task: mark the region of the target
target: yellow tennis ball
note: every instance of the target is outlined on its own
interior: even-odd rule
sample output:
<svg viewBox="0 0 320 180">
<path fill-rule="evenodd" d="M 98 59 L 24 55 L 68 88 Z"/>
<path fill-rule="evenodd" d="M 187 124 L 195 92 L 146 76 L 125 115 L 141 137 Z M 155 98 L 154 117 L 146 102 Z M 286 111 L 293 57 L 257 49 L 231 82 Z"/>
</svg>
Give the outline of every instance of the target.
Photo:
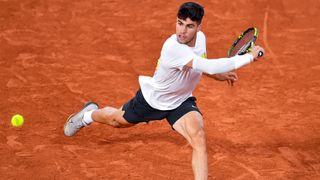
<svg viewBox="0 0 320 180">
<path fill-rule="evenodd" d="M 12 115 L 11 122 L 12 126 L 17 127 L 19 127 L 23 125 L 24 121 L 24 119 L 22 115 L 18 114 L 17 114 L 13 116 Z"/>
</svg>

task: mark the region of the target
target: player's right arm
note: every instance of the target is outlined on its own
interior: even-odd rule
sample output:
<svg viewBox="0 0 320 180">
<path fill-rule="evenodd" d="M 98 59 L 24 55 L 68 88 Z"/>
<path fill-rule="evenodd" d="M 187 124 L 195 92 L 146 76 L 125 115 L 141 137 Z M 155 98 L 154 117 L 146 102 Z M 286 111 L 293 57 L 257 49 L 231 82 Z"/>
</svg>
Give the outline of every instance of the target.
<svg viewBox="0 0 320 180">
<path fill-rule="evenodd" d="M 233 70 L 238 69 L 243 66 L 250 63 L 255 59 L 257 59 L 259 51 L 264 51 L 263 48 L 262 48 L 258 46 L 253 47 L 253 51 L 244 55 L 237 55 L 233 57 L 227 58 L 211 59 L 207 59 L 197 56 L 193 58 L 190 62 L 188 62 L 186 66 L 191 67 L 202 72 L 210 75 L 224 73 L 229 72 Z"/>
</svg>

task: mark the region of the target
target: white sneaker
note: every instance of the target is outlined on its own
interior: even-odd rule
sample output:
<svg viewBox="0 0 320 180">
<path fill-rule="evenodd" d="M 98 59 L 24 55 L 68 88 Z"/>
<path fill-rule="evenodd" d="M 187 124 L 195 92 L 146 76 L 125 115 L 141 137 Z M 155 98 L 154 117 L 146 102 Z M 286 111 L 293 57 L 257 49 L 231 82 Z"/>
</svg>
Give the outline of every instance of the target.
<svg viewBox="0 0 320 180">
<path fill-rule="evenodd" d="M 84 113 L 93 110 L 97 110 L 98 108 L 98 104 L 94 102 L 87 102 L 81 110 L 77 113 L 70 115 L 66 122 L 64 126 L 64 134 L 67 136 L 72 136 L 76 134 L 80 129 L 88 125 L 88 124 L 85 123 L 83 119 Z"/>
</svg>

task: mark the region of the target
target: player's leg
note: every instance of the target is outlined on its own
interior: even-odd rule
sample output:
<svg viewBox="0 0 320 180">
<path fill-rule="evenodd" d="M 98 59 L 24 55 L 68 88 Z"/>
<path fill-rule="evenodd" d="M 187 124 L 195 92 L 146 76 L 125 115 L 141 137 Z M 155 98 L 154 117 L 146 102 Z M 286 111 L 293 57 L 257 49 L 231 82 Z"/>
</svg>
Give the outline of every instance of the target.
<svg viewBox="0 0 320 180">
<path fill-rule="evenodd" d="M 78 112 L 70 116 L 65 124 L 64 129 L 64 134 L 67 136 L 72 136 L 76 134 L 80 129 L 90 124 L 94 121 L 102 123 L 107 124 L 114 127 L 130 127 L 138 123 L 144 122 L 148 122 L 148 118 L 145 117 L 147 113 L 154 112 L 155 109 L 148 105 L 144 99 L 141 90 L 138 90 L 135 97 L 130 100 L 122 107 L 118 109 L 111 107 L 107 107 L 99 109 L 97 104 L 93 102 L 86 103 L 84 107 Z M 165 114 L 161 114 L 160 113 L 161 117 L 157 118 L 150 117 L 150 119 L 163 119 L 165 116 Z"/>
<path fill-rule="evenodd" d="M 72 136 L 76 134 L 80 129 L 91 124 L 93 121 L 103 123 L 117 128 L 124 127 L 130 127 L 136 124 L 134 123 L 130 123 L 126 120 L 125 120 L 123 116 L 125 112 L 122 108 L 118 109 L 111 107 L 107 107 L 100 109 L 98 109 L 98 105 L 94 102 L 90 102 L 85 104 L 83 108 L 78 112 L 70 116 L 64 126 L 64 134 L 67 136 Z M 127 104 L 131 104 L 132 100 Z"/>
<path fill-rule="evenodd" d="M 203 120 L 202 116 L 199 112 L 195 111 L 191 111 L 184 115 L 173 124 L 173 128 L 179 133 L 189 142 L 192 147 L 193 152 L 192 153 L 192 169 L 193 167 L 194 176 L 196 180 L 207 180 L 208 176 L 208 161 L 207 154 L 206 141 L 204 129 L 203 124 Z"/>
<path fill-rule="evenodd" d="M 162 118 L 167 114 L 153 108 L 148 104 L 144 98 L 142 93 L 141 90 L 138 90 L 135 96 L 125 104 L 120 109 L 116 109 L 112 107 L 105 107 L 105 108 L 93 111 L 92 115 L 90 116 L 94 121 L 110 125 L 111 126 L 119 128 L 124 127 L 130 127 L 138 123 L 144 122 L 148 122 L 148 120 L 164 119 Z"/>
<path fill-rule="evenodd" d="M 124 116 L 125 111 L 122 110 L 122 106 L 120 109 L 118 109 L 111 107 L 106 107 L 101 109 L 93 111 L 92 116 L 91 114 L 92 119 L 96 122 L 107 124 L 114 127 L 119 128 L 126 127 L 130 127 L 134 125 L 136 125 L 131 123 L 130 123 L 122 117 Z"/>
</svg>

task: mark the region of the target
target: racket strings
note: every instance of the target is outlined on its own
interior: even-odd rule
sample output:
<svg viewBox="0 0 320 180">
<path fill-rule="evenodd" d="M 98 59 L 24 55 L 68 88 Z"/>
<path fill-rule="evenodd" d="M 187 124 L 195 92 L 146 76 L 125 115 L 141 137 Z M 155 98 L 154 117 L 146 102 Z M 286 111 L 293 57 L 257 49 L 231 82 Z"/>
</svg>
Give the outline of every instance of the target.
<svg viewBox="0 0 320 180">
<path fill-rule="evenodd" d="M 238 54 L 240 55 L 245 53 L 248 49 L 249 48 L 250 50 L 251 44 L 254 40 L 255 36 L 254 37 L 255 32 L 254 31 L 250 31 L 246 33 L 241 36 L 241 37 L 235 45 L 230 53 L 230 55 L 231 57 L 236 55 Z"/>
</svg>

